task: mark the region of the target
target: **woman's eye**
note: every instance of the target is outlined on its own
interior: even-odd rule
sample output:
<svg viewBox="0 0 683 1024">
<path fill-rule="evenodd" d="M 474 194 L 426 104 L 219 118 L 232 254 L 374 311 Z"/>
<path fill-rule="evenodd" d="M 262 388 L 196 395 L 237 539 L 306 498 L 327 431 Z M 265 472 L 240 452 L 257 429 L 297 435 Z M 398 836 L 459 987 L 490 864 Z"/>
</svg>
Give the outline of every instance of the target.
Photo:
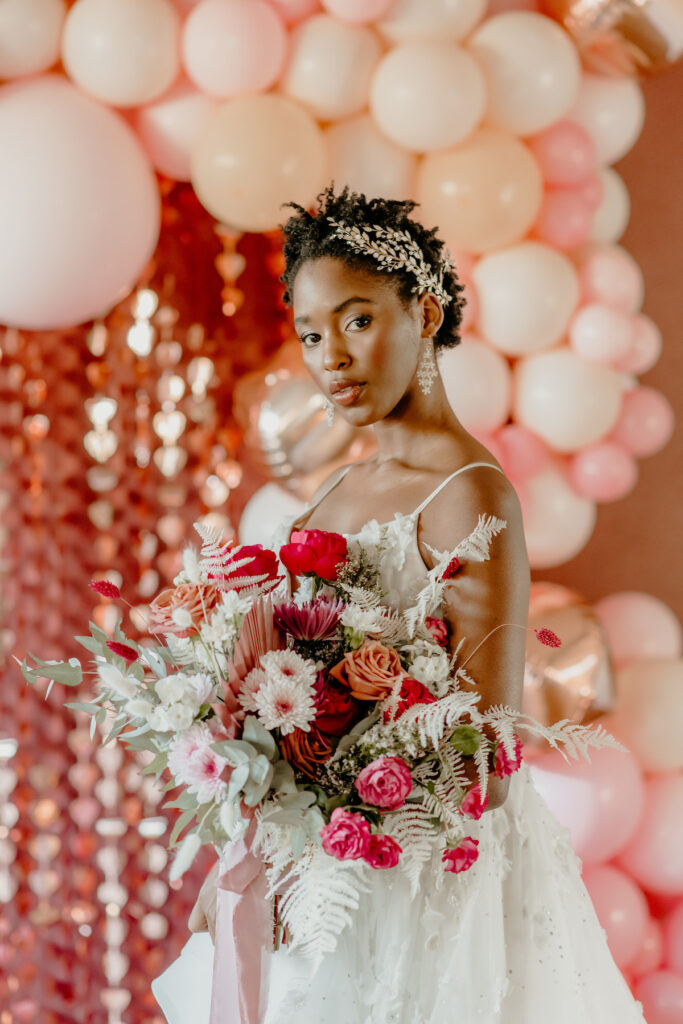
<svg viewBox="0 0 683 1024">
<path fill-rule="evenodd" d="M 303 345 L 307 347 L 310 347 L 316 343 L 319 339 L 319 335 L 313 333 L 309 333 L 302 336 L 300 340 Z"/>
<path fill-rule="evenodd" d="M 372 318 L 368 314 L 363 314 L 356 317 L 349 323 L 349 327 L 355 324 L 360 324 L 361 329 L 366 326 L 370 323 Z"/>
</svg>

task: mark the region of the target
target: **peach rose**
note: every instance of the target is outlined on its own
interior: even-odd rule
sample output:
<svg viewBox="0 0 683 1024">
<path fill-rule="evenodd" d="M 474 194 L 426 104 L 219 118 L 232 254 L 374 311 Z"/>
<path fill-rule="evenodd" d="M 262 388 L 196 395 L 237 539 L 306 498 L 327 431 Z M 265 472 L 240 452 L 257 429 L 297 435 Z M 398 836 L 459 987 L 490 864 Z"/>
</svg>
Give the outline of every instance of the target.
<svg viewBox="0 0 683 1024">
<path fill-rule="evenodd" d="M 216 587 L 190 583 L 185 583 L 173 588 L 164 589 L 149 605 L 151 624 L 161 632 L 173 634 L 178 637 L 185 638 L 197 632 L 204 617 L 204 610 L 208 611 L 214 607 L 219 598 L 219 591 Z M 180 610 L 187 612 L 191 620 L 188 624 L 182 625 L 174 622 L 173 613 Z"/>
<path fill-rule="evenodd" d="M 377 641 L 366 639 L 359 648 L 345 654 L 343 659 L 330 670 L 330 675 L 348 687 L 353 697 L 357 699 L 377 701 L 386 697 L 391 690 L 396 680 L 406 674 L 396 651 L 385 646 Z"/>
</svg>

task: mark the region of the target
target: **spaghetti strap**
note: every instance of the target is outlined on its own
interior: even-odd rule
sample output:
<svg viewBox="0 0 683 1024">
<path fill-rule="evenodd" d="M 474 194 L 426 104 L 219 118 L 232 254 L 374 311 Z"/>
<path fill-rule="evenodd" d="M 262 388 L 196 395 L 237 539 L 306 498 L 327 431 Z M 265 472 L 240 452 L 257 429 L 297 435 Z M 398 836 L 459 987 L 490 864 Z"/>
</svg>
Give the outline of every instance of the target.
<svg viewBox="0 0 683 1024">
<path fill-rule="evenodd" d="M 443 480 L 431 494 L 414 510 L 413 514 L 416 518 L 453 478 L 463 471 L 476 466 L 489 466 L 503 473 L 501 468 L 491 463 L 481 462 L 471 462 L 460 468 Z"/>
</svg>

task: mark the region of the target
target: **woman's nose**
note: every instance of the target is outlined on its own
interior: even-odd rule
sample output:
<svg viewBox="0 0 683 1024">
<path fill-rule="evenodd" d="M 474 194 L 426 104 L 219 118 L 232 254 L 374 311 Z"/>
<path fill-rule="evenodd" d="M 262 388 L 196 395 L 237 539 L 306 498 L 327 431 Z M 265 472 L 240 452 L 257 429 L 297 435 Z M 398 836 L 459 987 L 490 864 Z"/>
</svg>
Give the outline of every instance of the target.
<svg viewBox="0 0 683 1024">
<path fill-rule="evenodd" d="M 338 331 L 329 331 L 322 340 L 323 348 L 323 363 L 324 369 L 331 372 L 348 365 L 350 361 L 350 357 L 342 336 Z"/>
</svg>

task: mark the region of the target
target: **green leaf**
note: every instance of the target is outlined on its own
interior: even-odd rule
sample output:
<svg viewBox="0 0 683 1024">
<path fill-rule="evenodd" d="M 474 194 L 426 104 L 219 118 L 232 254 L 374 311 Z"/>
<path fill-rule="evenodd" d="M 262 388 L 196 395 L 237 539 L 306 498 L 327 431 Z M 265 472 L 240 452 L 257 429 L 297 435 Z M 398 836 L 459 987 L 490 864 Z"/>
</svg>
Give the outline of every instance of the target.
<svg viewBox="0 0 683 1024">
<path fill-rule="evenodd" d="M 173 847 L 177 845 L 179 836 L 182 831 L 196 816 L 196 805 L 193 809 L 187 810 L 180 815 L 174 825 L 169 840 L 169 846 Z"/>
<path fill-rule="evenodd" d="M 235 767 L 249 761 L 258 756 L 258 752 L 252 744 L 239 740 L 227 740 L 215 743 L 211 745 L 211 749 L 226 759 L 231 766 Z"/>
<path fill-rule="evenodd" d="M 29 669 L 26 659 L 22 664 L 22 672 L 29 682 L 36 682 L 43 677 L 65 685 L 74 687 L 80 685 L 82 681 L 82 667 L 76 658 L 68 661 L 45 661 L 29 652 L 28 657 L 32 658 L 37 664 L 37 668 Z"/>
<path fill-rule="evenodd" d="M 90 620 L 89 625 L 90 631 L 93 638 L 99 640 L 101 644 L 105 647 L 107 642 L 110 638 L 107 633 Z"/>
<path fill-rule="evenodd" d="M 145 775 L 154 774 L 159 776 L 167 766 L 168 756 L 164 751 L 157 753 L 150 763 L 140 770 L 139 775 Z"/>
<path fill-rule="evenodd" d="M 116 722 L 103 742 L 103 746 L 105 746 L 111 741 L 115 739 L 119 736 L 126 724 L 125 720 L 119 721 L 121 722 Z"/>
<path fill-rule="evenodd" d="M 294 772 L 291 764 L 281 758 L 274 766 L 274 770 L 271 785 L 274 791 L 280 794 L 286 794 L 297 793 L 296 784 Z"/>
<path fill-rule="evenodd" d="M 98 655 L 102 655 L 103 651 L 101 643 L 96 639 L 90 636 L 76 636 L 74 638 L 79 644 L 92 653 Z"/>
<path fill-rule="evenodd" d="M 102 724 L 106 719 L 107 711 L 104 707 L 100 707 L 95 716 L 95 719 L 98 724 Z"/>
<path fill-rule="evenodd" d="M 165 661 L 154 647 L 140 646 L 140 654 L 141 658 L 156 675 L 159 678 L 164 678 L 167 674 Z"/>
<path fill-rule="evenodd" d="M 230 776 L 226 797 L 229 802 L 234 802 L 249 778 L 249 762 L 236 766 Z"/>
<path fill-rule="evenodd" d="M 82 711 L 90 715 L 95 714 L 100 710 L 99 705 L 91 703 L 79 702 L 66 702 L 64 706 L 76 711 Z"/>
<path fill-rule="evenodd" d="M 245 740 L 249 741 L 271 760 L 278 752 L 274 738 L 270 732 L 260 723 L 256 717 L 252 715 L 247 715 L 244 721 L 243 736 Z"/>
<path fill-rule="evenodd" d="M 464 755 L 469 756 L 474 754 L 480 746 L 481 740 L 480 732 L 473 726 L 463 724 L 456 728 L 448 741 L 453 748 Z"/>
</svg>

